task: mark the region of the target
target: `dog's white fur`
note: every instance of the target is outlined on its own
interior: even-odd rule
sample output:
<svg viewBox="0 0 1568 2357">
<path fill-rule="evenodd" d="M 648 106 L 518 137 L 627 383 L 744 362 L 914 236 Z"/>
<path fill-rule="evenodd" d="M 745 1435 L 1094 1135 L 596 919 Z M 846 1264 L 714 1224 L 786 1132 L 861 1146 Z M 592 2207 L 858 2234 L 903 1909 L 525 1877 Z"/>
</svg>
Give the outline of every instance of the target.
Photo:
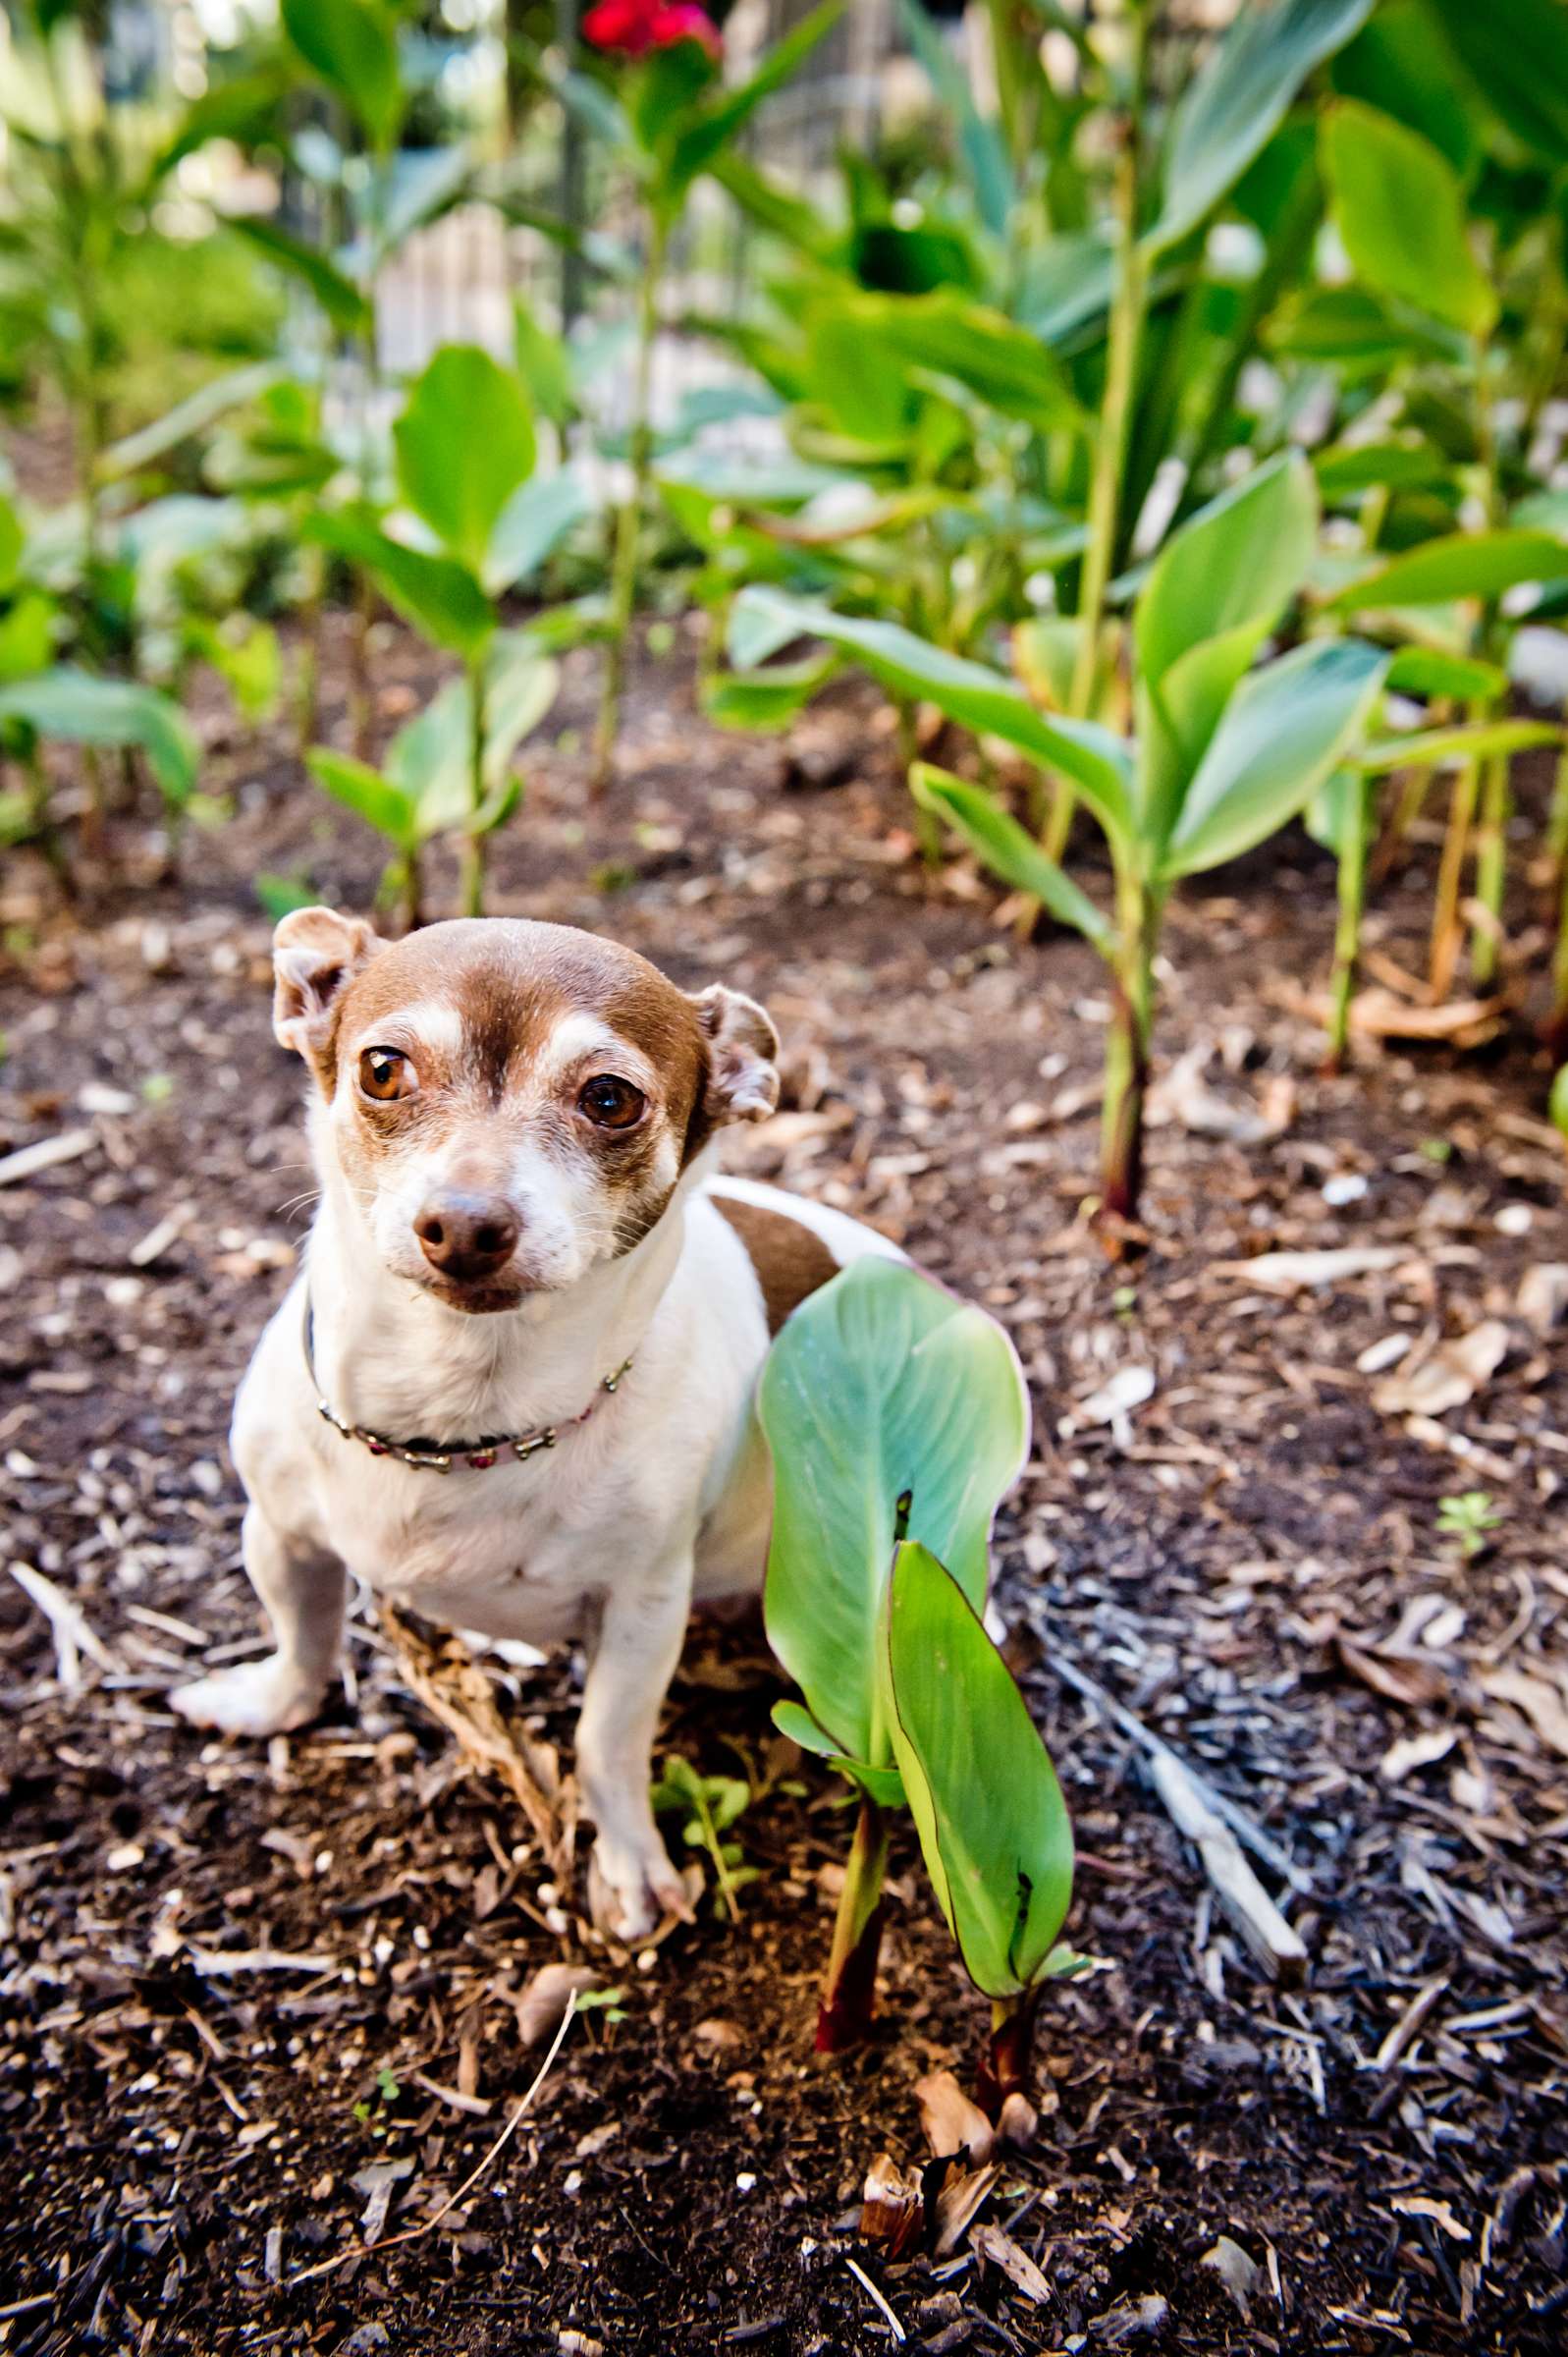
<svg viewBox="0 0 1568 2357">
<path fill-rule="evenodd" d="M 178 1689 L 173 1704 L 197 1725 L 257 1736 L 301 1726 L 315 1714 L 338 1674 L 348 1576 L 448 1624 L 544 1647 L 583 1634 L 590 1650 L 575 1751 L 583 1802 L 595 1825 L 595 1910 L 606 1929 L 628 1941 L 644 1935 L 664 1909 L 685 1910 L 684 1891 L 656 1829 L 649 1801 L 651 1747 L 692 1602 L 756 1589 L 764 1568 L 770 1520 L 771 1475 L 752 1401 L 770 1332 L 757 1271 L 716 1194 L 784 1212 L 815 1233 L 838 1263 L 897 1248 L 846 1216 L 717 1173 L 717 1140 L 707 1141 L 676 1177 L 664 1214 L 630 1250 L 606 1255 L 591 1178 L 534 1145 L 509 1151 L 507 1190 L 522 1212 L 535 1288 L 500 1313 L 473 1315 L 425 1290 L 411 1220 L 445 1151 L 438 1137 L 366 1199 L 339 1160 L 342 1079 L 310 1118 L 321 1195 L 302 1276 L 265 1331 L 238 1395 L 231 1449 L 249 1500 L 243 1527 L 244 1564 L 274 1629 L 275 1653 Z M 561 1426 L 556 1448 L 480 1472 L 460 1464 L 445 1476 L 373 1455 L 321 1419 L 300 1338 L 308 1280 L 318 1390 L 341 1416 L 384 1434 L 455 1437 Z M 568 1013 L 538 1059 L 545 1086 L 560 1059 L 602 1050 L 627 1079 L 659 1081 L 593 1010 Z M 457 1012 L 441 995 L 376 1016 L 371 1036 L 455 1047 Z M 739 1079 L 742 1119 L 770 1109 L 778 1093 L 771 1066 Z M 634 1366 L 613 1397 L 597 1394 L 603 1378 L 630 1357 Z M 279 945 L 280 990 L 295 987 L 298 959 Z M 366 1041 L 345 1038 L 346 1065 Z M 566 1426 L 592 1399 L 586 1422 Z"/>
</svg>

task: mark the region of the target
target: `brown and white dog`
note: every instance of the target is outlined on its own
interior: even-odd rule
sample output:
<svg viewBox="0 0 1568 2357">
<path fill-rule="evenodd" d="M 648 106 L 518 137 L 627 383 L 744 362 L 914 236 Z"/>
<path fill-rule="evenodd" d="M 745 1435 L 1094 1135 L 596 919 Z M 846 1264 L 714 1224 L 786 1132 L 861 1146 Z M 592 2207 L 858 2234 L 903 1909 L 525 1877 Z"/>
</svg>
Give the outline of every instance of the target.
<svg viewBox="0 0 1568 2357">
<path fill-rule="evenodd" d="M 578 1782 L 597 1831 L 590 1890 L 603 1928 L 629 1941 L 685 1900 L 649 1808 L 650 1749 L 692 1602 L 756 1589 L 765 1568 L 771 1479 L 752 1396 L 771 1336 L 797 1303 L 856 1256 L 897 1248 L 841 1214 L 717 1173 L 717 1137 L 728 1123 L 764 1119 L 778 1104 L 777 1034 L 760 1006 L 719 983 L 691 998 L 632 952 L 566 926 L 496 919 L 443 923 L 387 944 L 363 921 L 317 906 L 287 915 L 275 933 L 275 1035 L 311 1068 L 311 1141 L 321 1191 L 303 1273 L 262 1337 L 238 1396 L 231 1448 L 246 1491 L 244 1565 L 272 1623 L 276 1652 L 179 1688 L 173 1705 L 194 1724 L 257 1737 L 300 1726 L 316 1713 L 338 1674 L 348 1577 L 462 1629 L 542 1646 L 584 1635 L 589 1662 L 577 1735 Z"/>
</svg>

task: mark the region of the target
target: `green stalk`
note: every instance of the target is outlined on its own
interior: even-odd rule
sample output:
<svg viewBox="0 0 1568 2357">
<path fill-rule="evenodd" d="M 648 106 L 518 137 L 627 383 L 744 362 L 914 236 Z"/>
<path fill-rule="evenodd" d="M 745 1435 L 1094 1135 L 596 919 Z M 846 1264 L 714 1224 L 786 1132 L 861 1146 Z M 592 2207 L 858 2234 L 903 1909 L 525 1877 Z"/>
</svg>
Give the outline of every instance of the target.
<svg viewBox="0 0 1568 2357">
<path fill-rule="evenodd" d="M 1560 878 L 1568 867 L 1568 747 L 1564 748 L 1558 759 L 1547 818 L 1545 845 L 1551 877 L 1554 881 Z"/>
<path fill-rule="evenodd" d="M 1137 357 L 1147 301 L 1148 269 L 1138 242 L 1141 138 L 1148 28 L 1145 9 L 1139 4 L 1130 12 L 1133 46 L 1131 86 L 1114 179 L 1114 214 L 1118 232 L 1117 264 L 1109 315 L 1106 382 L 1096 445 L 1087 515 L 1088 542 L 1084 556 L 1078 613 L 1079 636 L 1068 701 L 1069 716 L 1080 718 L 1090 715 L 1097 679 L 1106 597 L 1113 566 L 1133 408 Z M 1075 798 L 1065 779 L 1054 781 L 1051 815 L 1042 843 L 1048 856 L 1059 862 L 1071 827 Z"/>
<path fill-rule="evenodd" d="M 839 2053 L 863 2041 L 870 2035 L 884 1913 L 883 1891 L 889 1845 L 887 1815 L 869 1796 L 862 1795 L 837 1914 L 816 2027 L 815 2048 L 818 2053 Z"/>
<path fill-rule="evenodd" d="M 1328 1050 L 1325 1062 L 1325 1072 L 1340 1071 L 1348 1054 L 1350 1014 L 1358 966 L 1365 895 L 1367 853 L 1373 792 L 1370 780 L 1360 783 L 1350 838 L 1339 850 L 1337 876 L 1338 912 L 1334 948 Z"/>
<path fill-rule="evenodd" d="M 1552 963 L 1552 1003 L 1542 1036 L 1555 1061 L 1568 1061 L 1568 863 L 1565 863 L 1559 876 L 1559 903 L 1557 932 Z"/>
<path fill-rule="evenodd" d="M 1503 915 L 1507 861 L 1507 829 L 1513 806 L 1508 756 L 1492 755 L 1484 766 L 1478 824 L 1476 830 L 1476 900 L 1490 921 L 1477 920 L 1471 932 L 1471 969 L 1476 987 L 1485 989 L 1495 977 Z"/>
<path fill-rule="evenodd" d="M 477 815 L 485 796 L 484 764 L 486 730 L 486 651 L 469 660 L 467 670 L 470 709 L 469 767 L 470 815 Z M 471 918 L 484 915 L 485 865 L 485 837 L 472 827 L 464 835 L 460 862 L 460 896 L 462 914 Z"/>
<path fill-rule="evenodd" d="M 639 542 L 651 464 L 650 399 L 653 350 L 658 330 L 658 300 L 670 230 L 657 208 L 651 216 L 648 255 L 639 298 L 638 336 L 629 437 L 631 489 L 618 515 L 612 560 L 609 629 L 601 699 L 594 740 L 590 795 L 597 799 L 608 790 L 613 774 L 625 672 L 626 645 L 635 606 Z"/>
<path fill-rule="evenodd" d="M 1139 875 L 1123 874 L 1117 880 L 1118 939 L 1112 968 L 1113 1005 L 1106 1054 L 1102 1126 L 1101 1212 L 1113 1219 L 1133 1220 L 1137 1218 L 1143 1174 L 1143 1116 L 1148 1077 L 1154 999 L 1153 959 L 1158 939 L 1161 910 L 1160 898 Z"/>
</svg>

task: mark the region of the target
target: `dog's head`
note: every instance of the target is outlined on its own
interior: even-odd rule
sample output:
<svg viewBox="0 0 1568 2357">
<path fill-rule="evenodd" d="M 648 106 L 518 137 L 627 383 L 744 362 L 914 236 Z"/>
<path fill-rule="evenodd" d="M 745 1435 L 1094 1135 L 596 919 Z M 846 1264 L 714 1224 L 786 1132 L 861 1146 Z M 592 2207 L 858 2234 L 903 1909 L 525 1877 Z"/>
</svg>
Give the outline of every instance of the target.
<svg viewBox="0 0 1568 2357">
<path fill-rule="evenodd" d="M 286 915 L 274 934 L 275 1035 L 309 1064 L 322 1101 L 321 1144 L 335 1159 L 347 1201 L 387 1267 L 453 1306 L 476 1312 L 514 1307 L 526 1293 L 563 1288 L 636 1244 L 664 1215 L 683 1171 L 722 1124 L 765 1118 L 778 1104 L 777 1034 L 760 1006 L 721 984 L 689 997 L 636 954 L 571 927 L 499 919 L 443 922 L 389 944 L 360 919 L 316 906 Z"/>
</svg>

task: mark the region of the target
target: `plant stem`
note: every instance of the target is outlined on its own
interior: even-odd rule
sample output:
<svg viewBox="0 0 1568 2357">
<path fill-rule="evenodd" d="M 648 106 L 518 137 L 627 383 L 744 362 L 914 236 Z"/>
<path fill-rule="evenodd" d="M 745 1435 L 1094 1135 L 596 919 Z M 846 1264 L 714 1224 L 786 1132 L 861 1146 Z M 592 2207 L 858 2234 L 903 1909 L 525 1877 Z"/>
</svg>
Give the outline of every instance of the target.
<svg viewBox="0 0 1568 2357">
<path fill-rule="evenodd" d="M 884 1810 L 863 1794 L 835 1923 L 834 1935 L 819 2008 L 814 2048 L 820 2053 L 838 2053 L 864 2041 L 870 2034 L 884 1912 L 883 1890 L 890 1836 Z"/>
<path fill-rule="evenodd" d="M 1041 1989 L 1036 1985 L 1010 2001 L 994 2001 L 991 2031 L 976 2072 L 976 2101 L 994 2121 L 1007 2097 L 1015 2092 L 1029 2098 L 1029 2068 Z"/>
<path fill-rule="evenodd" d="M 1556 882 L 1568 867 L 1568 746 L 1558 758 L 1546 825 L 1545 848 L 1551 879 Z"/>
<path fill-rule="evenodd" d="M 1368 842 L 1374 790 L 1370 780 L 1359 782 L 1350 839 L 1339 848 L 1337 875 L 1338 915 L 1335 935 L 1328 1043 L 1324 1070 L 1332 1073 L 1341 1070 L 1348 1052 L 1350 1012 L 1358 966 L 1364 904 Z"/>
<path fill-rule="evenodd" d="M 612 780 L 625 670 L 626 645 L 635 606 L 639 543 L 651 460 L 650 399 L 653 352 L 658 332 L 658 299 L 668 241 L 668 227 L 656 211 L 650 222 L 649 247 L 639 300 L 638 336 L 628 445 L 631 480 L 628 497 L 618 513 L 612 562 L 609 627 L 601 699 L 594 740 L 590 795 L 596 800 L 605 793 Z"/>
<path fill-rule="evenodd" d="M 1557 931 L 1552 963 L 1552 1005 L 1542 1032 L 1544 1042 L 1552 1054 L 1554 1062 L 1568 1061 L 1568 862 L 1564 862 L 1558 879 L 1559 901 Z"/>
<path fill-rule="evenodd" d="M 486 650 L 482 651 L 468 663 L 470 717 L 469 757 L 470 817 L 477 816 L 485 797 L 484 760 L 486 736 Z M 484 915 L 485 862 L 485 837 L 473 826 L 464 834 L 460 864 L 460 912 L 470 918 Z"/>
<path fill-rule="evenodd" d="M 1445 1000 L 1453 980 L 1461 934 L 1459 904 L 1464 866 L 1469 847 L 1479 789 L 1479 768 L 1475 762 L 1467 762 L 1454 778 L 1434 903 L 1429 968 L 1429 986 L 1434 1005 Z"/>
<path fill-rule="evenodd" d="M 1133 410 L 1137 357 L 1147 299 L 1148 272 L 1138 242 L 1141 137 L 1148 27 L 1145 7 L 1136 4 L 1129 13 L 1133 46 L 1129 101 L 1123 120 L 1114 182 L 1114 211 L 1118 237 L 1116 270 L 1109 314 L 1106 379 L 1087 512 L 1088 544 L 1084 555 L 1078 612 L 1078 638 L 1067 707 L 1072 718 L 1090 715 L 1098 677 L 1105 603 L 1116 550 L 1122 488 Z M 1054 782 L 1051 815 L 1043 841 L 1048 856 L 1059 861 L 1071 827 L 1075 799 L 1066 780 Z"/>
<path fill-rule="evenodd" d="M 1506 880 L 1507 829 L 1513 805 L 1507 755 L 1492 755 L 1484 765 L 1479 822 L 1476 829 L 1476 899 L 1486 915 L 1473 924 L 1471 938 L 1471 965 L 1474 982 L 1481 989 L 1490 984 L 1496 972 Z"/>
<path fill-rule="evenodd" d="M 1117 1220 L 1137 1218 L 1143 1172 L 1143 1120 L 1154 999 L 1153 959 L 1160 922 L 1160 901 L 1140 876 L 1124 874 L 1117 879 L 1118 940 L 1112 970 L 1113 1005 L 1106 1051 L 1102 1128 L 1102 1213 Z"/>
</svg>

